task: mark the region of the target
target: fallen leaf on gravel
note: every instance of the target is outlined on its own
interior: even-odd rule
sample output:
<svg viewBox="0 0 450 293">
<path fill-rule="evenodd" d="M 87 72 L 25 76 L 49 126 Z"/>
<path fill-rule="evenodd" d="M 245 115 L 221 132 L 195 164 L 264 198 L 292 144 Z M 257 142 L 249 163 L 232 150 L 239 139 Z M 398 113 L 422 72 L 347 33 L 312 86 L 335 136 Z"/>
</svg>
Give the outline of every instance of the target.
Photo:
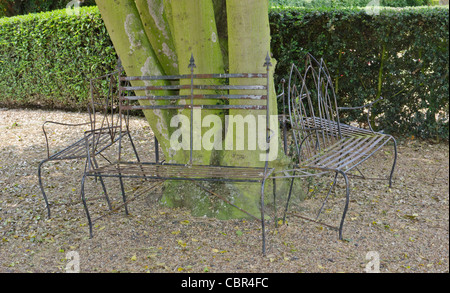
<svg viewBox="0 0 450 293">
<path fill-rule="evenodd" d="M 417 220 L 418 214 L 413 214 L 411 215 L 404 215 L 403 217 L 407 219 L 413 220 Z"/>
</svg>

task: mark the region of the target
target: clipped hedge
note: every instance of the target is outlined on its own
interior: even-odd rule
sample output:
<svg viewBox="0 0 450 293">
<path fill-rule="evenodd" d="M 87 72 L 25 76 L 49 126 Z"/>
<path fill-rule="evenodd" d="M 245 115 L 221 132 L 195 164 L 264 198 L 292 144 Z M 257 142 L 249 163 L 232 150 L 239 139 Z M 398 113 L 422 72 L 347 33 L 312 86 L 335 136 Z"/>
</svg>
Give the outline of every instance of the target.
<svg viewBox="0 0 450 293">
<path fill-rule="evenodd" d="M 379 15 L 368 15 L 364 10 L 354 9 L 326 10 L 290 9 L 274 9 L 270 12 L 273 53 L 278 60 L 276 81 L 287 77 L 291 62 L 301 63 L 307 51 L 318 57 L 323 57 L 332 73 L 339 100 L 340 106 L 358 106 L 374 100 L 381 95 L 384 99 L 373 110 L 377 122 L 378 129 L 391 133 L 409 135 L 429 139 L 449 139 L 449 12 L 448 8 L 423 8 L 382 9 Z M 364 121 L 364 117 L 357 111 L 353 113 L 342 113 L 344 119 Z"/>
<path fill-rule="evenodd" d="M 0 0 L 0 17 L 7 16 L 26 15 L 24 14 L 43 12 L 66 8 L 71 1 L 69 0 L 6 0 Z M 78 3 L 83 6 L 90 6 L 95 5 L 95 0 L 84 0 Z"/>
<path fill-rule="evenodd" d="M 383 9 L 379 15 L 369 15 L 362 9 L 337 9 L 273 8 L 270 12 L 273 56 L 278 60 L 275 77 L 277 82 L 287 77 L 291 62 L 300 64 L 307 52 L 325 59 L 334 78 L 340 106 L 358 106 L 374 100 L 380 95 L 386 98 L 373 109 L 378 128 L 394 134 L 413 135 L 417 137 L 449 140 L 449 89 L 448 85 L 449 61 L 449 17 L 448 8 L 425 8 Z M 12 107 L 39 106 L 47 108 L 84 109 L 88 95 L 89 78 L 101 75 L 115 69 L 117 57 L 97 7 L 81 8 L 81 16 L 68 16 L 64 10 L 17 17 L 0 19 L 0 106 Z M 352 121 L 364 121 L 364 117 L 358 112 L 342 114 L 344 119 Z"/>
<path fill-rule="evenodd" d="M 371 3 L 377 3 L 372 0 L 268 0 L 272 6 L 283 6 L 300 7 L 311 8 L 334 7 L 364 7 Z M 378 0 L 377 5 L 389 7 L 399 7 L 431 5 L 433 4 L 433 0 Z"/>
<path fill-rule="evenodd" d="M 39 106 L 49 108 L 64 108 L 75 109 L 84 108 L 84 102 L 88 96 L 89 78 L 101 75 L 113 69 L 117 58 L 105 26 L 96 7 L 82 8 L 79 16 L 69 16 L 64 9 L 55 11 L 0 19 L 0 104 L 6 105 L 33 106 Z"/>
</svg>

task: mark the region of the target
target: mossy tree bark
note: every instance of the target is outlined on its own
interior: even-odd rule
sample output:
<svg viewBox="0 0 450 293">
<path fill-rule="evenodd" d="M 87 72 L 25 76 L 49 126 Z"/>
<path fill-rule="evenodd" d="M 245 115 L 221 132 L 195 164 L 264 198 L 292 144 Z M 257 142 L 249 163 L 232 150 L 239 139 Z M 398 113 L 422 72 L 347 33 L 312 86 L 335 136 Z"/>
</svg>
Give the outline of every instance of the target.
<svg viewBox="0 0 450 293">
<path fill-rule="evenodd" d="M 268 13 L 269 0 L 101 0 L 96 0 L 102 16 L 116 50 L 128 75 L 170 75 L 191 73 L 188 67 L 191 54 L 196 58 L 196 73 L 244 73 L 265 73 L 264 60 L 270 49 L 270 35 Z M 184 182 L 166 184 L 163 200 L 168 205 L 189 207 L 197 217 L 205 215 L 221 218 L 248 217 L 248 215 L 222 201 L 211 200 L 211 194 L 196 185 Z M 245 166 L 264 166 L 261 156 L 262 151 L 227 149 L 225 145 L 226 138 L 230 137 L 236 142 L 236 125 L 226 125 L 225 114 L 252 117 L 258 122 L 258 115 L 266 115 L 261 111 L 241 111 L 225 112 L 202 111 L 202 118 L 212 113 L 220 117 L 223 129 L 228 129 L 228 133 L 223 133 L 224 137 L 222 147 L 217 150 L 207 150 L 203 149 L 194 151 L 194 164 L 221 164 Z M 146 117 L 162 148 L 167 162 L 188 163 L 189 151 L 175 151 L 170 144 L 170 136 L 177 129 L 170 126 L 171 118 L 178 113 L 166 111 L 145 111 Z M 250 184 L 207 184 L 208 188 L 254 215 L 259 215 L 259 186 L 250 189 Z M 270 102 L 271 114 L 277 115 L 276 97 L 272 77 Z M 284 164 L 283 155 L 277 138 L 277 160 L 272 161 L 270 165 Z M 275 60 L 272 60 L 271 77 L 275 66 Z M 189 117 L 191 111 L 179 111 Z M 201 135 L 208 130 L 199 127 Z M 237 81 L 229 81 L 237 85 Z"/>
</svg>

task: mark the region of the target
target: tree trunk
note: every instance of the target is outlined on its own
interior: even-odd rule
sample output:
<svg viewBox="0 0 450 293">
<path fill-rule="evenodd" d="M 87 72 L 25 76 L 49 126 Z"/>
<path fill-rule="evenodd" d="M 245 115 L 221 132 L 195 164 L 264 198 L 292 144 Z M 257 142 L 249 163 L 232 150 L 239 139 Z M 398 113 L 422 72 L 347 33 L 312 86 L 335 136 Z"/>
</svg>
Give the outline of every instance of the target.
<svg viewBox="0 0 450 293">
<path fill-rule="evenodd" d="M 117 0 L 113 1 L 105 0 L 96 0 L 96 2 L 106 26 L 116 51 L 120 58 L 125 71 L 128 76 L 155 75 L 166 74 L 161 65 L 145 32 L 139 13 L 133 0 Z M 168 112 L 160 111 L 143 111 L 154 133 L 161 145 L 164 154 L 167 158 L 176 155 L 169 153 L 170 147 L 170 117 Z M 142 82 L 134 82 L 132 86 L 140 86 Z M 139 95 L 145 95 L 145 93 L 135 93 Z"/>
<path fill-rule="evenodd" d="M 206 73 L 225 73 L 224 69 L 223 60 L 217 33 L 213 4 L 211 0 L 170 0 L 171 10 L 174 41 L 179 62 L 179 70 L 180 74 L 191 74 L 191 69 L 189 68 L 191 56 L 194 57 L 196 67 L 193 72 L 197 74 Z M 202 132 L 201 125 L 195 125 L 194 132 L 194 142 L 193 163 L 207 165 L 211 164 L 214 150 L 208 151 L 202 148 L 201 143 Z M 203 110 L 201 118 L 195 120 L 201 122 L 206 115 L 214 114 L 223 117 L 223 114 L 218 111 L 207 111 Z M 216 100 L 201 100 L 201 104 L 215 104 Z M 179 113 L 190 118 L 191 110 L 184 110 Z M 190 90 L 185 90 L 180 92 L 181 95 L 190 95 Z M 182 83 L 190 85 L 191 80 L 182 80 Z M 209 80 L 202 80 L 203 83 L 212 83 L 215 81 Z M 207 91 L 202 91 L 203 94 L 212 94 L 215 92 Z M 185 152 L 187 158 L 189 157 L 189 151 Z M 189 134 L 189 128 L 184 133 Z M 190 103 L 190 101 L 184 101 L 183 102 Z M 194 105 L 198 102 L 194 100 Z M 183 163 L 188 163 L 187 159 Z"/>
<path fill-rule="evenodd" d="M 128 75 L 170 75 L 190 73 L 189 62 L 192 53 L 196 66 L 194 73 L 224 73 L 229 69 L 229 73 L 267 73 L 263 63 L 270 50 L 270 36 L 267 0 L 96 0 L 102 16 L 117 52 Z M 209 191 L 201 188 L 196 184 L 184 181 L 166 182 L 162 202 L 170 206 L 181 206 L 190 208 L 195 216 L 212 216 L 224 219 L 231 218 L 248 217 L 247 213 L 243 212 L 228 203 L 233 203 L 253 215 L 259 215 L 260 186 L 256 184 L 210 184 L 202 183 Z M 213 113 L 221 118 L 222 128 L 228 130 L 219 149 L 197 149 L 205 132 L 209 130 L 208 125 L 194 125 L 194 140 L 196 144 L 193 154 L 193 163 L 198 164 L 219 164 L 245 166 L 264 166 L 265 152 L 259 148 L 265 146 L 265 121 L 260 121 L 264 125 L 258 133 L 261 142 L 256 150 L 237 150 L 236 140 L 245 140 L 250 133 L 247 129 L 240 138 L 234 124 L 225 118 L 225 113 L 218 111 L 202 111 L 201 118 Z M 170 141 L 171 135 L 177 131 L 177 127 L 170 127 L 172 119 L 179 113 L 190 119 L 190 110 L 177 111 L 145 111 L 146 118 L 160 143 L 167 162 L 176 163 L 187 163 L 189 159 L 189 151 L 177 150 L 173 148 Z M 278 131 L 276 97 L 273 82 L 273 71 L 276 64 L 272 58 L 270 86 L 270 114 L 276 118 L 271 120 L 271 128 Z M 271 146 L 271 166 L 285 163 L 279 138 L 274 136 Z M 258 116 L 266 117 L 265 111 L 230 110 L 227 114 L 252 119 L 258 123 Z M 212 194 L 218 194 L 227 201 L 215 200 Z M 185 125 L 182 135 L 189 135 L 189 125 Z M 231 84 L 238 85 L 242 80 L 230 80 Z M 141 86 L 143 82 L 134 82 L 133 86 Z M 218 101 L 202 101 L 202 103 L 215 103 Z M 231 139 L 233 143 L 229 145 L 224 144 Z"/>
<path fill-rule="evenodd" d="M 166 16 L 166 7 L 163 0 L 135 0 L 136 6 L 147 37 L 151 44 L 152 48 L 157 56 L 162 68 L 167 75 L 175 75 L 179 74 L 178 58 L 172 34 L 172 30 L 168 19 Z"/>
<path fill-rule="evenodd" d="M 229 67 L 230 73 L 239 73 L 243 72 L 256 73 L 266 73 L 266 68 L 263 61 L 270 52 L 270 32 L 268 12 L 268 0 L 227 0 L 228 44 Z M 266 117 L 266 111 L 256 110 L 245 111 L 239 110 L 232 110 L 229 115 L 241 115 L 249 121 L 256 121 L 258 145 L 256 151 L 246 149 L 239 151 L 235 141 L 246 140 L 252 130 L 248 129 L 241 133 L 242 137 L 238 137 L 239 133 L 234 124 L 229 123 L 226 141 L 232 139 L 234 151 L 226 152 L 223 160 L 226 165 L 249 166 L 255 166 L 264 167 L 266 158 L 263 146 L 266 138 L 266 120 L 259 120 L 257 116 Z M 253 213 L 259 213 L 258 209 L 260 205 L 260 186 L 256 184 L 248 184 L 244 185 L 237 185 L 242 196 L 236 204 L 254 208 L 249 211 Z M 273 131 L 278 131 L 278 111 L 273 76 L 276 61 L 271 58 L 270 77 L 270 94 L 269 105 L 271 118 L 270 127 Z M 273 167 L 286 164 L 287 162 L 280 146 L 280 135 L 271 138 L 269 165 Z M 232 80 L 233 85 L 242 85 L 249 80 Z M 261 101 L 257 104 L 265 104 L 266 102 Z M 257 103 L 250 100 L 249 104 Z"/>
</svg>

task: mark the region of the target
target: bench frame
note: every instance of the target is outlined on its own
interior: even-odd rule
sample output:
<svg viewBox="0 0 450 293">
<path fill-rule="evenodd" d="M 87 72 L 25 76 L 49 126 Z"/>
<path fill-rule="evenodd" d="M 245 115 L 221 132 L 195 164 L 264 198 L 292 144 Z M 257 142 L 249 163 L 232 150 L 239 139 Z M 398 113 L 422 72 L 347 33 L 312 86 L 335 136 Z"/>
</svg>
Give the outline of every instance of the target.
<svg viewBox="0 0 450 293">
<path fill-rule="evenodd" d="M 264 209 L 264 190 L 265 182 L 274 169 L 269 167 L 268 160 L 265 160 L 264 166 L 253 167 L 231 166 L 195 165 L 193 158 L 193 121 L 194 109 L 223 110 L 232 110 L 236 109 L 249 110 L 263 110 L 266 117 L 270 117 L 270 68 L 272 64 L 268 53 L 264 65 L 265 73 L 211 74 L 193 74 L 196 67 L 194 57 L 191 56 L 189 67 L 192 74 L 184 75 L 162 76 L 119 76 L 120 85 L 119 90 L 120 127 L 128 126 L 130 110 L 190 110 L 190 151 L 189 161 L 185 164 L 175 164 L 159 162 L 158 143 L 155 144 L 155 162 L 122 162 L 121 157 L 121 139 L 119 145 L 118 162 L 99 167 L 92 164 L 90 159 L 88 167 L 82 178 L 81 196 L 89 225 L 89 232 L 91 239 L 93 235 L 93 224 L 86 201 L 85 184 L 86 178 L 95 176 L 119 178 L 121 181 L 122 195 L 125 207 L 128 201 L 123 187 L 122 178 L 128 178 L 159 181 L 170 180 L 177 180 L 192 181 L 199 185 L 200 181 L 219 182 L 244 182 L 261 184 L 261 215 L 259 219 L 262 225 L 262 253 L 266 253 Z M 197 84 L 205 80 L 217 80 L 225 81 L 232 79 L 243 79 L 253 81 L 252 85 L 208 84 Z M 235 90 L 243 90 L 256 93 L 250 96 L 246 94 L 226 94 L 212 95 L 195 93 L 204 90 L 222 91 Z M 270 120 L 266 119 L 265 139 L 267 146 L 266 154 L 268 159 L 270 149 L 270 140 L 272 131 L 269 127 Z M 224 104 L 220 105 L 203 104 L 204 99 L 233 100 L 231 105 Z M 191 102 L 183 104 L 156 105 L 153 101 L 165 100 L 178 101 L 183 100 Z M 137 81 L 157 82 L 157 85 L 135 86 L 130 86 L 129 83 Z M 248 99 L 266 101 L 265 105 L 250 104 L 246 102 L 240 102 Z M 145 100 L 150 101 L 149 105 L 130 105 L 131 101 Z M 155 91 L 175 91 L 175 94 L 154 95 Z M 136 96 L 128 92 L 146 91 L 146 96 Z M 179 95 L 179 90 L 190 90 L 190 95 Z M 88 157 L 93 158 L 95 154 L 88 152 Z M 246 210 L 234 206 L 240 210 L 250 215 Z M 169 84 L 160 85 L 164 80 Z M 183 83 L 183 81 L 190 81 L 190 84 Z M 261 92 L 262 90 L 266 94 L 256 94 Z M 251 214 L 255 219 L 259 218 Z"/>
<path fill-rule="evenodd" d="M 84 173 L 89 165 L 99 166 L 95 156 L 90 156 L 89 153 L 104 157 L 102 152 L 109 148 L 117 142 L 121 140 L 124 135 L 128 136 L 131 140 L 135 156 L 139 161 L 139 158 L 130 136 L 129 131 L 122 131 L 118 124 L 118 98 L 115 87 L 119 70 L 112 72 L 96 78 L 90 79 L 90 100 L 86 110 L 89 114 L 89 121 L 84 123 L 72 124 L 55 121 L 45 121 L 42 126 L 43 133 L 45 137 L 47 154 L 47 158 L 41 161 L 38 166 L 38 179 L 40 188 L 46 205 L 48 218 L 51 218 L 51 213 L 50 206 L 55 204 L 49 202 L 44 186 L 42 178 L 42 167 L 47 163 L 53 161 L 72 160 L 85 159 Z M 73 127 L 89 127 L 90 129 L 84 133 L 83 137 L 74 142 L 63 149 L 51 155 L 46 126 L 49 125 L 55 125 Z M 102 176 L 98 176 L 102 186 L 106 201 L 110 210 L 112 208 Z"/>
<path fill-rule="evenodd" d="M 195 61 L 192 55 L 189 66 L 192 74 L 168 76 L 132 76 L 128 77 L 119 75 L 119 94 L 120 132 L 124 126 L 129 134 L 129 111 L 134 110 L 190 110 L 190 136 L 189 161 L 185 164 L 160 163 L 157 140 L 155 140 L 155 162 L 141 162 L 136 154 L 137 162 L 121 162 L 122 135 L 118 141 L 119 147 L 117 162 L 101 166 L 93 164 L 96 153 L 87 150 L 88 156 L 86 169 L 81 182 L 81 197 L 88 221 L 90 238 L 93 237 L 93 221 L 88 210 L 85 188 L 85 182 L 88 177 L 108 177 L 119 178 L 126 214 L 128 214 L 126 197 L 122 179 L 129 178 L 150 181 L 178 180 L 191 181 L 206 190 L 199 182 L 203 181 L 216 182 L 244 182 L 261 184 L 260 205 L 261 214 L 259 218 L 235 206 L 242 211 L 261 221 L 262 231 L 262 253 L 266 255 L 265 207 L 265 182 L 272 179 L 274 185 L 273 196 L 276 201 L 276 180 L 288 178 L 291 182 L 283 219 L 284 223 L 293 190 L 293 183 L 296 178 L 304 178 L 335 173 L 334 181 L 317 216 L 317 220 L 332 190 L 336 185 L 338 176 L 342 175 L 346 184 L 346 193 L 345 204 L 339 228 L 339 239 L 343 239 L 343 227 L 350 200 L 350 190 L 348 172 L 356 168 L 362 174 L 357 167 L 368 159 L 389 142 L 393 142 L 395 154 L 394 161 L 388 181 L 391 188 L 397 157 L 397 144 L 393 136 L 373 131 L 368 118 L 369 130 L 348 125 L 340 122 L 339 110 L 366 109 L 369 117 L 371 108 L 379 100 L 360 107 L 338 107 L 336 97 L 330 75 L 323 60 L 318 61 L 308 53 L 305 68 L 305 73 L 301 73 L 296 66 L 292 65 L 288 83 L 287 102 L 289 114 L 283 113 L 284 150 L 288 155 L 287 128 L 288 123 L 294 139 L 293 165 L 283 171 L 269 167 L 269 156 L 271 135 L 274 131 L 270 129 L 269 121 L 270 113 L 270 58 L 267 54 L 264 65 L 267 73 L 209 74 L 194 74 Z M 263 167 L 252 167 L 196 165 L 193 159 L 193 117 L 195 108 L 216 110 L 221 109 L 264 110 L 266 117 L 266 127 L 267 159 Z M 194 93 L 198 90 L 228 90 L 265 91 L 266 95 L 259 95 L 257 99 L 266 101 L 266 105 L 259 105 L 235 102 L 250 98 L 245 94 L 235 95 L 224 94 L 212 95 Z M 198 84 L 199 81 L 210 79 L 219 80 L 238 79 L 266 80 L 255 85 L 240 86 L 217 84 Z M 214 105 L 201 103 L 206 99 L 233 100 L 234 104 Z M 179 101 L 184 100 L 191 103 L 155 104 L 159 100 Z M 146 81 L 153 85 L 139 86 L 130 86 L 130 82 Z M 131 105 L 130 101 L 149 100 L 149 105 Z M 155 91 L 176 91 L 175 94 L 155 94 Z M 145 96 L 136 96 L 129 92 L 146 91 Z M 186 95 L 179 94 L 179 90 L 190 90 L 190 94 Z M 283 93 L 278 95 L 283 97 L 283 103 L 286 104 L 284 86 L 283 82 Z M 231 203 L 210 191 L 208 192 L 231 204 Z M 312 85 L 307 82 L 308 78 L 312 78 Z M 190 84 L 181 81 L 190 80 Z"/>
<path fill-rule="evenodd" d="M 294 139 L 293 145 L 294 150 L 291 155 L 295 164 L 288 170 L 274 172 L 272 179 L 290 179 L 291 183 L 283 218 L 283 224 L 286 219 L 286 215 L 293 190 L 293 183 L 296 178 L 319 176 L 335 173 L 334 180 L 315 219 L 307 219 L 316 223 L 340 175 L 344 178 L 346 186 L 346 199 L 339 228 L 334 228 L 339 231 L 339 239 L 343 241 L 343 227 L 350 200 L 349 171 L 355 169 L 361 174 L 360 178 L 367 179 L 357 167 L 371 157 L 389 142 L 393 142 L 394 152 L 394 158 L 392 168 L 389 177 L 389 189 L 393 183 L 393 176 L 397 160 L 397 143 L 393 136 L 379 132 L 375 132 L 370 124 L 371 109 L 382 97 L 373 102 L 357 107 L 339 107 L 330 74 L 323 59 L 317 60 L 310 54 L 306 54 L 304 71 L 300 72 L 296 64 L 292 64 L 288 82 L 287 103 L 290 114 L 283 113 L 284 129 L 288 123 Z M 339 111 L 344 110 L 363 110 L 367 109 L 367 121 L 369 129 L 365 129 L 341 123 Z M 284 87 L 285 81 L 283 79 L 283 100 L 286 105 Z M 288 152 L 286 144 L 284 151 Z M 369 178 L 379 180 L 384 178 Z M 286 130 L 284 134 L 286 143 Z"/>
</svg>

